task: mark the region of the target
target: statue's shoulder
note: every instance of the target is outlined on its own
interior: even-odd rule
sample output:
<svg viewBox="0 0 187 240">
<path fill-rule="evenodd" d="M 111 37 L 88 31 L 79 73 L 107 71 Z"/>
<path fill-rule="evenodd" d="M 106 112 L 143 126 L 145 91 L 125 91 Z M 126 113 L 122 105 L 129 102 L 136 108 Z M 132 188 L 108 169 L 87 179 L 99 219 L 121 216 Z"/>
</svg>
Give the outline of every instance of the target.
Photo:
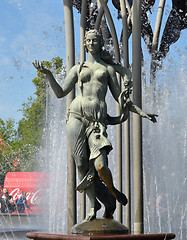
<svg viewBox="0 0 187 240">
<path fill-rule="evenodd" d="M 70 69 L 70 73 L 73 74 L 77 74 L 80 67 L 80 66 L 81 65 L 77 64 L 75 65 Z"/>
<path fill-rule="evenodd" d="M 81 64 L 77 64 L 73 66 L 72 69 L 76 70 L 79 69 L 80 65 Z"/>
<path fill-rule="evenodd" d="M 106 63 L 105 64 L 105 65 L 107 69 L 109 72 L 110 73 L 114 72 L 115 70 L 113 65 Z"/>
</svg>

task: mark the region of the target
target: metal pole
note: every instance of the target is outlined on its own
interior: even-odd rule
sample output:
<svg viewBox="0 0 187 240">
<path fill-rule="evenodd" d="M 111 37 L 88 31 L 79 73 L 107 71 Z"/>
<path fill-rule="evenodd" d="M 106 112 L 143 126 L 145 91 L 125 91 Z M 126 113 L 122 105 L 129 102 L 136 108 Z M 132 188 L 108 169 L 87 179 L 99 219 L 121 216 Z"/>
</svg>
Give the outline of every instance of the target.
<svg viewBox="0 0 187 240">
<path fill-rule="evenodd" d="M 76 205 L 77 207 L 76 200 L 76 171 L 75 164 L 70 152 L 70 150 L 68 147 L 67 160 L 67 187 L 68 191 L 67 195 L 68 201 L 67 200 L 68 214 L 68 233 L 72 232 L 71 231 L 71 227 L 75 224 L 77 220 L 76 213 Z M 68 74 L 69 71 L 75 63 L 75 53 L 74 32 L 73 15 L 72 4 L 72 0 L 63 0 L 64 10 L 65 25 L 66 41 L 66 66 L 67 64 L 66 70 Z M 69 106 L 75 95 L 75 91 L 71 91 L 69 94 L 66 99 L 66 104 L 68 110 Z"/>
<path fill-rule="evenodd" d="M 85 55 L 84 40 L 86 25 L 86 21 L 87 5 L 87 0 L 82 0 L 81 14 L 80 29 L 80 59 L 81 63 L 85 61 Z"/>
<path fill-rule="evenodd" d="M 125 129 L 124 133 L 125 143 L 125 186 L 125 193 L 128 199 L 128 203 L 125 209 L 126 209 L 126 222 L 125 220 L 126 225 L 129 230 L 130 233 L 131 231 L 131 188 L 130 169 L 130 119 L 127 119 L 124 124 L 124 129 Z M 124 63 L 124 67 L 128 68 L 129 66 L 129 61 L 128 42 L 128 34 L 127 19 L 127 15 L 126 6 L 124 0 L 120 0 L 121 11 L 123 28 L 123 53 Z"/>
<path fill-rule="evenodd" d="M 80 30 L 80 61 L 81 63 L 85 61 L 85 55 L 84 40 L 86 25 L 86 21 L 87 5 L 87 0 L 83 0 L 82 2 L 81 13 Z M 83 220 L 85 218 L 86 214 L 86 196 L 84 191 L 80 196 L 81 196 L 80 201 L 80 219 Z"/>
<path fill-rule="evenodd" d="M 143 222 L 143 178 L 142 155 L 142 124 L 140 116 L 136 114 L 133 114 L 133 153 L 134 175 L 134 233 L 139 234 L 143 233 L 143 227 L 144 229 Z M 141 0 L 133 1 L 133 15 L 132 38 L 132 48 L 133 70 L 133 82 L 134 80 L 133 99 L 134 103 L 140 107 L 141 107 Z"/>
<path fill-rule="evenodd" d="M 122 192 L 122 127 L 120 123 L 116 128 L 117 130 L 117 186 L 120 192 L 121 190 Z M 115 58 L 116 62 L 118 62 L 120 61 L 120 57 L 119 46 L 116 32 L 113 20 L 109 10 L 107 4 L 104 0 L 100 0 L 102 6 L 103 6 L 110 28 L 114 46 L 115 52 Z M 117 220 L 122 223 L 122 218 L 123 220 L 122 213 L 122 205 L 118 203 L 117 204 Z M 120 109 L 118 104 L 116 108 L 117 115 L 121 114 L 120 113 Z M 119 74 L 117 74 L 118 80 L 120 86 L 121 88 L 121 80 Z"/>
<path fill-rule="evenodd" d="M 122 125 L 120 124 L 118 124 L 116 128 L 117 132 L 117 186 L 118 190 L 122 192 Z M 117 202 L 117 220 L 122 223 L 123 221 L 123 215 L 122 208 L 123 208 L 121 204 Z M 120 113 L 118 105 L 116 108 L 117 115 L 121 114 Z"/>
</svg>

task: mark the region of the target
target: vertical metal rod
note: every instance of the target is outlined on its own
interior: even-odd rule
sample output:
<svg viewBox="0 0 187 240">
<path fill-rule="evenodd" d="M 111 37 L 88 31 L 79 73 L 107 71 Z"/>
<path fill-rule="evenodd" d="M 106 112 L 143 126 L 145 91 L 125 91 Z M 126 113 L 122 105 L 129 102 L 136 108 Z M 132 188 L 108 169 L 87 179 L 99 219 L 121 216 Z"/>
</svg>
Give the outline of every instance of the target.
<svg viewBox="0 0 187 240">
<path fill-rule="evenodd" d="M 143 227 L 144 229 L 143 222 L 143 177 L 142 154 L 142 124 L 140 116 L 136 114 L 133 114 L 133 153 L 134 175 L 134 233 L 139 234 L 143 233 Z M 133 15 L 132 38 L 132 48 L 133 70 L 133 82 L 134 80 L 133 99 L 134 103 L 140 107 L 141 107 L 141 0 L 133 1 Z"/>
<path fill-rule="evenodd" d="M 130 168 L 130 119 L 127 119 L 124 124 L 124 129 L 125 147 L 124 145 L 125 151 L 125 193 L 128 199 L 128 203 L 125 209 L 126 209 L 126 213 L 125 218 L 126 216 L 126 222 L 125 220 L 126 225 L 129 230 L 130 233 L 131 231 L 131 187 Z M 129 60 L 128 41 L 128 32 L 127 19 L 127 15 L 126 6 L 124 0 L 120 0 L 121 11 L 123 28 L 123 53 L 124 63 L 124 67 L 128 68 L 129 66 Z"/>
<path fill-rule="evenodd" d="M 122 191 L 122 127 L 120 123 L 116 128 L 117 130 L 117 186 L 120 191 Z M 100 0 L 102 6 L 103 6 L 110 28 L 114 46 L 115 54 L 115 58 L 116 62 L 119 62 L 120 60 L 120 54 L 118 40 L 114 24 L 113 20 L 107 5 L 105 1 L 104 0 Z M 118 203 L 117 204 L 117 220 L 120 222 L 122 222 L 123 217 L 122 216 L 122 205 Z M 120 113 L 119 105 L 117 105 L 116 110 L 118 116 Z M 121 88 L 121 80 L 119 75 L 117 75 L 119 84 Z"/>
<path fill-rule="evenodd" d="M 68 210 L 68 233 L 72 232 L 71 231 L 71 227 L 75 224 L 77 220 L 76 212 L 76 190 L 75 192 L 76 186 L 76 171 L 75 164 L 70 152 L 70 150 L 68 147 L 67 160 L 67 187 L 68 191 L 67 195 L 68 201 L 67 200 Z M 74 32 L 73 15 L 72 4 L 72 0 L 63 0 L 64 10 L 65 25 L 66 41 L 66 64 L 67 66 L 66 68 L 67 74 L 71 68 L 75 63 L 75 53 Z M 75 91 L 71 91 L 73 92 L 69 93 L 66 99 L 66 104 L 68 110 L 69 106 L 75 95 Z"/>
<path fill-rule="evenodd" d="M 122 125 L 120 124 L 118 124 L 116 128 L 117 136 L 117 149 L 116 147 L 117 153 L 117 186 L 118 190 L 122 192 Z M 117 220 L 122 223 L 123 221 L 123 208 L 121 204 L 117 202 Z M 120 114 L 119 107 L 117 104 L 116 109 L 117 115 L 119 115 Z M 120 80 L 120 75 L 119 78 Z"/>
<path fill-rule="evenodd" d="M 86 21 L 87 5 L 87 0 L 82 0 L 81 14 L 80 29 L 80 61 L 81 63 L 85 61 L 85 53 L 84 40 L 86 25 Z M 85 218 L 86 214 L 86 196 L 84 192 L 79 196 L 81 196 L 80 201 L 80 219 L 83 220 Z"/>
<path fill-rule="evenodd" d="M 86 26 L 86 22 L 87 6 L 87 0 L 82 0 L 81 14 L 80 29 L 80 61 L 83 62 L 85 61 L 85 54 L 84 39 Z"/>
</svg>

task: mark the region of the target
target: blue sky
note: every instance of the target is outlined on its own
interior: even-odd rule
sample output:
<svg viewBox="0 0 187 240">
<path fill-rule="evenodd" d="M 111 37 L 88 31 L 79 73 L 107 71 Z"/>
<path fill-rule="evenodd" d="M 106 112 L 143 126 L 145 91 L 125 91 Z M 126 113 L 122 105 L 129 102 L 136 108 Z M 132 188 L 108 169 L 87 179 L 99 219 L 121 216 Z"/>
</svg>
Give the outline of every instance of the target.
<svg viewBox="0 0 187 240">
<path fill-rule="evenodd" d="M 17 121 L 22 117 L 21 112 L 18 112 L 24 102 L 27 102 L 27 98 L 32 95 L 33 96 L 35 89 L 32 80 L 36 75 L 36 71 L 32 65 L 32 61 L 36 59 L 41 60 L 50 60 L 56 56 L 61 56 L 65 61 L 65 35 L 63 9 L 63 0 L 0 0 L 0 7 L 1 11 L 0 20 L 0 117 L 4 120 L 11 118 L 15 119 Z M 182 32 L 180 40 L 172 46 L 169 56 L 175 55 L 174 64 L 175 64 L 176 59 L 181 59 L 181 55 L 186 51 L 185 40 L 187 36 L 186 30 Z M 78 25 L 80 15 L 75 14 L 75 19 L 76 29 L 79 28 Z M 76 55 L 79 59 L 79 47 L 77 43 L 76 48 Z M 166 4 L 170 7 L 170 0 L 166 0 Z M 164 16 L 168 16 L 167 10 Z M 115 10 L 113 13 L 117 14 Z M 153 10 L 153 16 L 155 15 Z"/>
<path fill-rule="evenodd" d="M 65 58 L 65 42 L 64 35 L 63 12 L 63 2 L 59 0 L 31 0 L 27 1 L 23 0 L 1 0 L 0 3 L 1 12 L 0 19 L 0 117 L 4 120 L 10 117 L 19 120 L 22 114 L 16 111 L 21 108 L 22 103 L 26 102 L 29 96 L 33 95 L 35 89 L 32 80 L 36 75 L 36 71 L 32 65 L 32 61 L 36 59 L 45 60 L 49 60 L 53 57 L 58 56 Z"/>
</svg>

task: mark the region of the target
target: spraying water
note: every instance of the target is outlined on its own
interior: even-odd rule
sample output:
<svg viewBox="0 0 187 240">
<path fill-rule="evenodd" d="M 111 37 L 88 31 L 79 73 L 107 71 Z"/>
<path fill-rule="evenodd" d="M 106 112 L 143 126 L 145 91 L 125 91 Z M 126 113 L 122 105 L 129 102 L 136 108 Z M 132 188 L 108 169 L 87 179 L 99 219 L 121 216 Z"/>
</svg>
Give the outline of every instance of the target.
<svg viewBox="0 0 187 240">
<path fill-rule="evenodd" d="M 145 228 L 145 233 L 168 232 L 174 232 L 176 235 L 176 239 L 186 239 L 187 235 L 187 210 L 186 199 L 187 195 L 186 188 L 187 184 L 186 161 L 187 157 L 186 150 L 187 128 L 187 122 L 186 118 L 187 112 L 187 101 L 186 92 L 187 88 L 185 80 L 184 61 L 181 61 L 180 64 L 171 64 L 171 59 L 167 59 L 166 64 L 156 77 L 161 80 L 157 82 L 157 96 L 156 105 L 159 116 L 157 124 L 152 125 L 147 121 L 143 121 L 144 137 L 144 190 Z M 150 105 L 145 98 L 148 95 L 144 93 L 144 104 Z"/>
<path fill-rule="evenodd" d="M 66 133 L 65 129 L 66 119 L 66 106 L 65 99 L 57 99 L 49 86 L 47 89 L 47 98 L 46 121 L 47 125 L 46 132 L 46 165 L 47 163 L 50 179 L 50 184 L 49 189 L 48 196 L 46 196 L 49 200 L 49 209 L 48 216 L 49 214 L 48 223 L 48 229 L 50 232 L 57 231 L 66 231 L 67 227 L 67 152 Z M 57 75 L 56 77 L 57 81 L 62 82 L 64 78 L 64 73 Z"/>
</svg>

